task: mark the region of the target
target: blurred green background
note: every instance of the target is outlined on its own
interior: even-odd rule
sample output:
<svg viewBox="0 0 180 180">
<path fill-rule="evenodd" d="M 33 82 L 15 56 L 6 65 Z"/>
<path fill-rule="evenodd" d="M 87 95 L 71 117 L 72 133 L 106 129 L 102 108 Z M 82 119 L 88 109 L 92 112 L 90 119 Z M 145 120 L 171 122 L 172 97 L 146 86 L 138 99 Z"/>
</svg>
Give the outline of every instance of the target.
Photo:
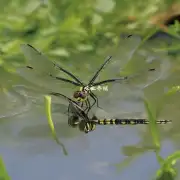
<svg viewBox="0 0 180 180">
<path fill-rule="evenodd" d="M 173 24 L 175 20 L 179 20 L 180 4 L 178 0 L 138 0 L 134 1 L 126 0 L 71 0 L 33 0 L 29 1 L 21 0 L 1 0 L 0 4 L 0 86 L 3 93 L 5 93 L 5 88 L 15 82 L 19 78 L 14 75 L 16 68 L 25 63 L 24 57 L 20 51 L 20 44 L 25 43 L 29 43 L 56 61 L 61 60 L 61 64 L 76 72 L 81 69 L 80 75 L 85 73 L 82 67 L 78 67 L 82 61 L 90 62 L 96 65 L 99 58 L 102 62 L 102 55 L 107 54 L 107 48 L 115 49 L 119 44 L 120 37 L 124 35 L 135 34 L 139 35 L 143 37 L 156 28 L 157 32 L 149 39 L 159 37 L 162 35 L 171 39 L 171 35 L 178 39 L 179 26 L 178 22 L 174 28 L 167 26 Z M 124 146 L 126 150 L 124 154 L 128 152 L 128 150 L 136 155 L 134 147 L 130 145 Z M 178 127 L 176 131 L 172 130 L 171 134 L 176 136 L 176 144 L 179 136 L 179 131 Z M 30 135 L 26 136 L 32 136 L 32 131 L 36 131 L 30 126 Z M 11 97 L 8 99 L 1 99 L 1 101 L 12 101 Z M 10 123 L 13 127 L 16 124 Z M 34 137 L 38 136 L 33 132 Z M 146 136 L 142 141 L 146 141 Z M 178 70 L 179 65 L 175 66 Z M 138 148 L 139 151 L 144 149 Z M 180 47 L 176 46 L 176 50 Z"/>
<path fill-rule="evenodd" d="M 147 1 L 138 0 L 133 2 L 128 0 L 86 0 L 82 1 L 76 0 L 75 1 L 65 0 L 60 1 L 56 0 L 33 0 L 29 1 L 19 0 L 12 1 L 8 0 L 2 0 L 0 3 L 0 35 L 1 39 L 0 44 L 0 63 L 6 70 L 13 71 L 14 68 L 24 61 L 20 52 L 19 45 L 22 43 L 29 43 L 54 58 L 60 58 L 66 62 L 77 58 L 82 60 L 87 54 L 92 53 L 95 55 L 104 52 L 106 45 L 112 46 L 118 43 L 121 34 L 138 34 L 143 36 L 150 30 L 158 26 L 158 28 L 173 16 L 177 14 L 177 10 L 174 9 L 174 5 L 178 10 L 178 1 L 168 0 L 145 0 Z"/>
</svg>

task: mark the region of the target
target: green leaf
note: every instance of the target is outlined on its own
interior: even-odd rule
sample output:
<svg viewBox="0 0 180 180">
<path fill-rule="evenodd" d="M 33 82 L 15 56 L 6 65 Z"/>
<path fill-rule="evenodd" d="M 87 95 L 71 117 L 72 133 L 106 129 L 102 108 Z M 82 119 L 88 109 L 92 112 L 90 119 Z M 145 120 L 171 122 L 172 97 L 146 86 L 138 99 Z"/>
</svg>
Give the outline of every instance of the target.
<svg viewBox="0 0 180 180">
<path fill-rule="evenodd" d="M 2 47 L 2 51 L 6 53 L 7 52 L 12 53 L 14 53 L 12 52 L 17 53 L 18 49 L 19 51 L 19 45 L 23 42 L 20 40 L 14 40 L 12 41 L 11 41 L 3 45 L 5 46 Z"/>
<path fill-rule="evenodd" d="M 165 93 L 165 96 L 170 96 L 178 92 L 179 90 L 180 92 L 180 86 L 176 86 L 172 87 L 169 91 Z"/>
<path fill-rule="evenodd" d="M 174 179 L 174 178 L 177 174 L 177 172 L 175 168 L 173 168 L 173 165 L 175 165 L 176 161 L 180 159 L 180 151 L 177 151 L 175 152 L 167 157 L 167 158 L 163 160 L 162 159 L 160 163 L 161 167 L 156 173 L 156 177 L 163 180 L 163 178 L 167 177 L 171 177 L 168 179 Z"/>
<path fill-rule="evenodd" d="M 91 45 L 85 44 L 87 45 L 83 44 L 79 44 L 77 47 L 77 50 L 82 51 L 89 51 L 93 50 L 93 46 Z"/>
<path fill-rule="evenodd" d="M 49 54 L 52 55 L 58 56 L 69 57 L 70 54 L 69 53 L 65 48 L 59 48 L 49 51 Z"/>
<path fill-rule="evenodd" d="M 169 167 L 175 164 L 176 162 L 176 161 L 180 159 L 180 151 L 177 151 L 167 157 L 164 161 L 163 167 L 164 166 L 165 167 Z"/>
<path fill-rule="evenodd" d="M 178 174 L 176 172 L 173 168 L 168 171 L 160 170 L 157 171 L 156 176 L 156 180 L 175 180 L 175 176 Z"/>
</svg>

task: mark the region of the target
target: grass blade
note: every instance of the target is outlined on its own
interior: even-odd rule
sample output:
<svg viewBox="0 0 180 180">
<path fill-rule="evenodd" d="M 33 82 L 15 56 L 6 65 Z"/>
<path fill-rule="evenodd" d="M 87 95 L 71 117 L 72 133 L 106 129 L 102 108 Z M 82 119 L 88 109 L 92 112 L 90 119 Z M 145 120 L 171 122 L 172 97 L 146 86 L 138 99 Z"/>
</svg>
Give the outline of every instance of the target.
<svg viewBox="0 0 180 180">
<path fill-rule="evenodd" d="M 157 148 L 160 149 L 160 140 L 157 126 L 156 121 L 156 117 L 154 117 L 152 109 L 150 106 L 150 103 L 145 99 L 144 98 L 144 103 L 148 116 L 148 120 L 150 121 L 149 128 L 150 126 L 150 130 L 152 137 L 154 143 Z"/>
<path fill-rule="evenodd" d="M 68 154 L 67 150 L 66 150 L 64 145 L 60 142 L 56 134 L 55 128 L 54 125 L 51 114 L 51 97 L 49 96 L 45 96 L 45 106 L 46 114 L 48 121 L 49 126 L 51 130 L 52 135 L 57 144 L 58 144 L 62 147 L 64 155 L 68 155 Z"/>
<path fill-rule="evenodd" d="M 10 176 L 9 176 L 4 164 L 2 157 L 0 155 L 0 180 L 11 180 Z"/>
</svg>

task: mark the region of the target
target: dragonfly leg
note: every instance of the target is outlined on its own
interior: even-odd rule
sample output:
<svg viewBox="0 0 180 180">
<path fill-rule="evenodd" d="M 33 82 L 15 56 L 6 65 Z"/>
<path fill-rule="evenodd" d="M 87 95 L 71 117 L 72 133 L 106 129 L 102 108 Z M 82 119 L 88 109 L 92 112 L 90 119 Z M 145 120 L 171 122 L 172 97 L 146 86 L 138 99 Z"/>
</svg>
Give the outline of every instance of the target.
<svg viewBox="0 0 180 180">
<path fill-rule="evenodd" d="M 99 105 L 98 99 L 96 95 L 95 94 L 91 92 L 90 95 L 93 99 L 94 101 L 94 102 L 91 106 L 90 108 L 92 108 L 96 102 L 98 108 L 102 109 Z"/>
<path fill-rule="evenodd" d="M 71 126 L 70 117 L 70 103 L 68 106 L 68 125 Z"/>
<path fill-rule="evenodd" d="M 86 110 L 84 111 L 87 111 L 87 116 L 89 112 L 92 107 L 88 98 L 87 97 L 86 104 Z"/>
<path fill-rule="evenodd" d="M 85 102 L 86 105 L 83 110 L 86 112 L 87 110 L 87 114 L 89 112 L 90 104 L 90 103 L 88 99 L 84 101 L 81 103 L 81 107 L 82 109 Z"/>
<path fill-rule="evenodd" d="M 81 102 L 81 108 L 83 108 L 84 102 Z"/>
<path fill-rule="evenodd" d="M 91 108 L 95 105 L 97 101 L 95 97 L 94 98 L 93 93 L 90 93 L 91 98 L 94 100 L 93 104 L 89 107 Z"/>
<path fill-rule="evenodd" d="M 89 106 L 88 100 L 85 100 L 86 107 L 85 107 L 84 111 L 88 111 L 86 110 L 90 107 Z"/>
</svg>

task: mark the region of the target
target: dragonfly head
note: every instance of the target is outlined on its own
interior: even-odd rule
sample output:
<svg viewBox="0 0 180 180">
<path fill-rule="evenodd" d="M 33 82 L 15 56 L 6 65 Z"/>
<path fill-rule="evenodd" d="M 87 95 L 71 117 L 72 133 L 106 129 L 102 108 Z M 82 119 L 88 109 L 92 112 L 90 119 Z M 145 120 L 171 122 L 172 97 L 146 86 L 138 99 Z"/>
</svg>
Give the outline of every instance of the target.
<svg viewBox="0 0 180 180">
<path fill-rule="evenodd" d="M 83 91 L 77 91 L 75 92 L 74 92 L 73 96 L 76 100 L 80 102 L 80 101 L 84 101 L 86 99 L 87 95 L 88 94 Z"/>
</svg>

